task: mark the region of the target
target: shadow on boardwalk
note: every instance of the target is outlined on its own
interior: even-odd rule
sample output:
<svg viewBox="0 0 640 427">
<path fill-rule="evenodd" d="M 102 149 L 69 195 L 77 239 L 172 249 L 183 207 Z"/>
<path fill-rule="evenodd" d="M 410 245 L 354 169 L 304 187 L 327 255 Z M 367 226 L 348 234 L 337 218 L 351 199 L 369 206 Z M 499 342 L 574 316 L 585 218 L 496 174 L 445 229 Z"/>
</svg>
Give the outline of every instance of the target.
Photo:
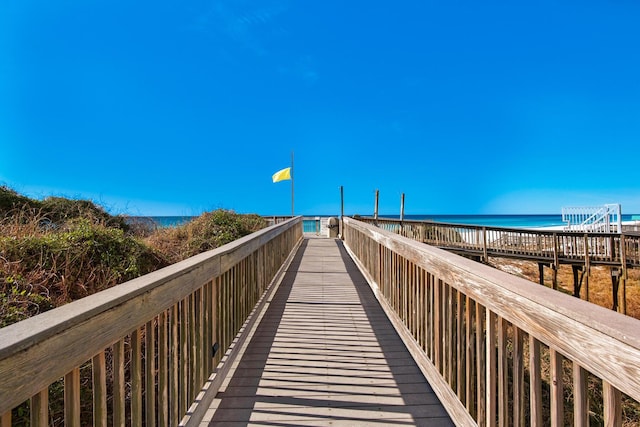
<svg viewBox="0 0 640 427">
<path fill-rule="evenodd" d="M 231 377 L 222 388 L 212 405 L 215 410 L 206 422 L 216 426 L 273 425 L 277 426 L 364 425 L 419 425 L 442 426 L 454 425 L 379 305 L 366 281 L 346 252 L 341 241 L 329 239 L 310 239 L 303 242 Z"/>
</svg>

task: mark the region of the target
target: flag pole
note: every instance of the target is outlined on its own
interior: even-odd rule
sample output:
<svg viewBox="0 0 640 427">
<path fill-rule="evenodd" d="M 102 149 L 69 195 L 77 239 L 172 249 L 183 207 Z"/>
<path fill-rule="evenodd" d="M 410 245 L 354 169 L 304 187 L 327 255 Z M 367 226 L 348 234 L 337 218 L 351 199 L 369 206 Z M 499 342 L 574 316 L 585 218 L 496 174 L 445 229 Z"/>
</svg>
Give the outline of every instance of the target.
<svg viewBox="0 0 640 427">
<path fill-rule="evenodd" d="M 291 208 L 292 218 L 294 215 L 294 174 L 295 176 L 294 169 L 294 153 L 292 150 L 291 155 Z"/>
</svg>

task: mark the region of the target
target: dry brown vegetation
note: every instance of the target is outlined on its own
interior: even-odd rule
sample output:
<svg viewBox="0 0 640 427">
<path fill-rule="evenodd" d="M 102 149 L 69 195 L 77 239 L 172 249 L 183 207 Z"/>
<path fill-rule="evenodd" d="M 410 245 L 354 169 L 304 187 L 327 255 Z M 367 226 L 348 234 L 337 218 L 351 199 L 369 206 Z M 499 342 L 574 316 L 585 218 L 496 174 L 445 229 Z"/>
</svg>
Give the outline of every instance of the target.
<svg viewBox="0 0 640 427">
<path fill-rule="evenodd" d="M 589 278 L 589 296 L 588 301 L 606 308 L 612 308 L 613 304 L 611 275 L 609 267 L 603 266 L 591 266 Z M 535 283 L 539 283 L 539 271 L 537 262 L 504 258 L 490 258 L 489 263 L 492 266 L 501 270 L 529 280 Z M 626 285 L 626 297 L 627 315 L 635 318 L 640 319 L 640 269 L 629 269 Z M 568 265 L 561 265 L 558 271 L 558 290 L 570 295 L 574 292 L 572 268 Z M 545 267 L 544 272 L 544 280 L 545 286 L 551 286 L 552 280 L 552 270 Z M 582 299 L 587 300 L 586 293 L 586 285 L 584 279 L 580 294 Z"/>
<path fill-rule="evenodd" d="M 179 227 L 158 230 L 153 223 L 127 221 L 126 217 L 109 215 L 105 210 L 89 201 L 50 197 L 42 201 L 29 199 L 5 187 L 0 187 L 0 328 L 53 308 L 95 293 L 187 258 L 198 253 L 218 247 L 265 227 L 267 222 L 258 215 L 241 215 L 224 209 L 208 212 Z"/>
<path fill-rule="evenodd" d="M 612 283 L 609 267 L 597 266 L 591 268 L 589 280 L 589 302 L 611 309 L 613 303 L 612 292 Z M 533 282 L 532 287 L 539 284 L 539 271 L 537 262 L 503 258 L 490 258 L 489 264 L 501 270 Z M 592 375 L 588 375 L 588 389 L 590 408 L 589 421 L 590 425 L 600 426 L 604 425 L 603 410 L 602 380 Z M 629 269 L 628 274 L 626 293 L 627 315 L 640 319 L 640 270 Z M 571 362 L 565 360 L 563 364 L 564 401 L 565 425 L 573 425 L 573 375 Z M 640 426 L 640 404 L 624 395 L 623 400 L 623 427 Z M 559 291 L 572 295 L 574 291 L 572 267 L 568 265 L 563 265 L 559 267 L 557 279 Z M 548 349 L 543 348 L 542 359 L 543 377 L 544 381 L 543 390 L 545 405 L 548 404 L 549 398 L 550 367 Z M 552 280 L 552 269 L 544 268 L 544 280 L 545 286 L 551 286 Z M 586 289 L 583 281 L 580 297 L 586 300 Z M 548 408 L 544 411 L 545 425 L 549 424 L 548 415 Z M 525 357 L 526 370 L 528 370 L 528 363 Z M 528 394 L 528 384 L 524 392 Z"/>
</svg>

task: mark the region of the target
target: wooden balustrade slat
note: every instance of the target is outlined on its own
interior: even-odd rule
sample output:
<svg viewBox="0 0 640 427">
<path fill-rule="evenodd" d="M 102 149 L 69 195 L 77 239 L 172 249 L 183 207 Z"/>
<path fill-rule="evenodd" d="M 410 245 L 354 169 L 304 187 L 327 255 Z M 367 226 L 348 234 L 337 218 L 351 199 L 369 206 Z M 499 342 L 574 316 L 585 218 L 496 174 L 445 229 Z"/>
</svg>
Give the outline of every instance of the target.
<svg viewBox="0 0 640 427">
<path fill-rule="evenodd" d="M 574 411 L 574 427 L 588 426 L 589 422 L 589 416 L 588 397 L 587 380 L 588 376 L 586 371 L 576 363 L 573 363 L 573 389 Z"/>
<path fill-rule="evenodd" d="M 498 336 L 496 315 L 488 309 L 486 311 L 486 341 L 485 345 L 486 351 L 486 381 L 485 386 L 486 390 L 486 427 L 494 427 L 496 424 L 498 400 L 502 397 L 497 395 L 497 386 L 498 374 L 497 370 L 498 360 L 498 354 L 496 350 L 497 334 Z"/>
<path fill-rule="evenodd" d="M 43 390 L 39 393 L 33 396 L 30 401 L 30 423 L 31 427 L 45 427 L 49 425 L 49 395 L 48 388 Z M 6 424 L 10 426 L 10 423 Z"/>
<path fill-rule="evenodd" d="M 106 427 L 108 418 L 107 407 L 107 378 L 106 359 L 105 352 L 102 351 L 92 358 L 93 394 L 93 412 L 94 426 L 99 426 Z"/>
<path fill-rule="evenodd" d="M 487 376 L 486 370 L 487 356 L 486 352 L 488 351 L 486 344 L 484 325 L 485 325 L 485 307 L 476 300 L 475 311 L 475 322 L 476 327 L 475 331 L 476 353 L 476 383 L 477 389 L 476 393 L 477 403 L 477 418 L 478 426 L 482 427 L 486 425 L 487 415 L 487 384 L 485 380 Z"/>
<path fill-rule="evenodd" d="M 550 404 L 551 427 L 559 427 L 564 425 L 564 417 L 563 378 L 563 358 L 560 353 L 553 349 L 549 349 L 550 369 L 550 379 L 549 377 L 551 399 Z"/>
<path fill-rule="evenodd" d="M 621 393 L 607 381 L 603 381 L 604 414 L 604 424 L 608 427 L 622 427 L 622 400 Z"/>
<path fill-rule="evenodd" d="M 498 403 L 498 423 L 500 427 L 506 427 L 508 420 L 508 382 L 509 378 L 508 373 L 508 356 L 507 345 L 508 341 L 507 330 L 507 322 L 502 318 L 497 319 L 497 364 L 498 362 L 497 373 L 498 377 L 497 380 L 498 390 L 497 395 Z"/>
<path fill-rule="evenodd" d="M 513 387 L 513 426 L 524 426 L 525 424 L 524 376 L 524 338 L 522 330 L 512 325 L 513 331 L 513 381 L 512 379 Z"/>
<path fill-rule="evenodd" d="M 530 384 L 530 421 L 532 426 L 542 426 L 542 418 L 543 414 L 542 407 L 542 383 L 541 360 L 541 349 L 540 342 L 534 337 L 530 335 L 529 338 L 529 362 Z"/>
<path fill-rule="evenodd" d="M 185 414 L 188 406 L 188 398 L 189 370 L 188 366 L 189 362 L 188 354 L 189 342 L 187 337 L 188 331 L 188 320 L 190 316 L 188 314 L 188 297 L 179 303 L 179 339 L 180 343 L 179 347 L 180 369 L 178 380 L 179 384 L 179 405 L 178 410 L 179 414 Z"/>
<path fill-rule="evenodd" d="M 156 425 L 156 398 L 155 387 L 156 383 L 155 378 L 156 371 L 155 364 L 156 322 L 154 320 L 147 322 L 145 329 L 144 366 L 144 384 L 145 419 L 146 425 Z"/>
<path fill-rule="evenodd" d="M 11 427 L 12 423 L 12 414 L 11 410 L 1 414 L 0 419 L 0 427 Z"/>
<path fill-rule="evenodd" d="M 80 372 L 80 368 L 75 368 L 64 376 L 64 406 L 65 426 L 70 427 L 81 427 L 80 418 Z"/>
<path fill-rule="evenodd" d="M 142 388 L 142 346 L 140 329 L 137 329 L 132 332 L 130 337 L 131 341 L 130 367 L 131 383 L 131 421 L 132 425 L 142 425 L 143 419 Z"/>
<path fill-rule="evenodd" d="M 465 307 L 465 363 L 466 393 L 465 406 L 470 413 L 473 413 L 474 409 L 473 403 L 474 401 L 474 393 L 475 389 L 473 380 L 474 376 L 474 369 L 475 363 L 474 354 L 474 342 L 472 341 L 473 331 L 473 312 L 475 309 L 475 303 L 466 296 Z"/>
<path fill-rule="evenodd" d="M 112 350 L 113 354 L 112 365 L 112 380 L 113 396 L 112 400 L 113 410 L 113 426 L 125 427 L 126 411 L 125 405 L 126 403 L 125 394 L 125 342 L 123 338 L 113 345 Z"/>
<path fill-rule="evenodd" d="M 180 419 L 180 402 L 181 398 L 180 391 L 180 375 L 181 369 L 179 353 L 180 353 L 179 320 L 179 303 L 173 305 L 170 310 L 170 361 L 171 367 L 169 373 L 169 379 L 170 421 L 170 425 L 174 426 L 177 425 Z"/>
<path fill-rule="evenodd" d="M 158 412 L 157 421 L 158 426 L 163 427 L 169 427 L 169 421 L 169 350 L 168 341 L 169 337 L 168 330 L 168 320 L 167 311 L 162 311 L 158 317 L 157 352 L 158 356 L 157 369 L 157 408 Z"/>
</svg>

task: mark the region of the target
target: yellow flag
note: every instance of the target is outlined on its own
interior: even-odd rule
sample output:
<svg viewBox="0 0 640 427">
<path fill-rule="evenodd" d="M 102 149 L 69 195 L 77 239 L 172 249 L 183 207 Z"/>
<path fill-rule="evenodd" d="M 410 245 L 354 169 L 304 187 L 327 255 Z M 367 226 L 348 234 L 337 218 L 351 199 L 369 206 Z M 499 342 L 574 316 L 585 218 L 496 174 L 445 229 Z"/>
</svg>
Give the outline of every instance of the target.
<svg viewBox="0 0 640 427">
<path fill-rule="evenodd" d="M 274 183 L 285 180 L 290 180 L 291 178 L 291 167 L 289 167 L 276 172 L 272 177 L 273 183 Z"/>
</svg>

